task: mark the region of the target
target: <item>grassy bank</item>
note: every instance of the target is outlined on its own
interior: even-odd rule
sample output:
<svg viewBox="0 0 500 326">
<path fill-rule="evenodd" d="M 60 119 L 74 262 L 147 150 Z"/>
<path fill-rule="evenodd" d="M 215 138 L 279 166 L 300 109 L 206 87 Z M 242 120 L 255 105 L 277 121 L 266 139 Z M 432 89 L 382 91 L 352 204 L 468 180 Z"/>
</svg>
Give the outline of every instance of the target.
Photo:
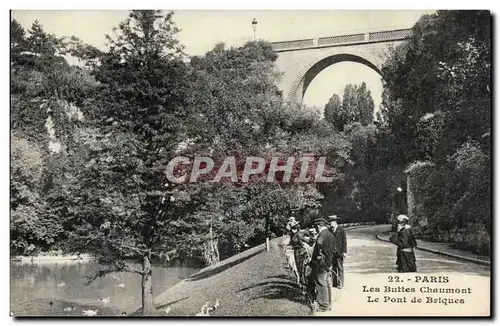
<svg viewBox="0 0 500 326">
<path fill-rule="evenodd" d="M 310 310 L 294 279 L 293 274 L 287 267 L 281 242 L 282 238 L 271 240 L 270 252 L 266 252 L 263 245 L 255 247 L 232 257 L 216 265 L 207 267 L 177 285 L 158 295 L 155 299 L 155 304 L 159 315 L 166 315 L 165 310 L 169 308 L 168 316 L 195 316 L 200 310 L 203 304 L 208 301 L 211 307 L 218 298 L 221 306 L 209 314 L 213 316 L 301 316 L 308 315 Z M 133 315 L 141 315 L 140 309 Z"/>
</svg>

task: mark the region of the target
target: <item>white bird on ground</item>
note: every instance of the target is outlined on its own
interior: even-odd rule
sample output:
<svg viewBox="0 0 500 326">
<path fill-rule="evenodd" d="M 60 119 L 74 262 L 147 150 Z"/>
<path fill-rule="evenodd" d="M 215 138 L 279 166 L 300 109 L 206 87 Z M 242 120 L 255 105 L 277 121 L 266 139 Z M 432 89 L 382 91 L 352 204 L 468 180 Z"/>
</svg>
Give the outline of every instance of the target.
<svg viewBox="0 0 500 326">
<path fill-rule="evenodd" d="M 60 283 L 56 285 L 59 287 L 63 287 L 67 284 L 64 282 L 60 282 Z"/>
<path fill-rule="evenodd" d="M 218 298 L 217 298 L 215 303 L 213 307 L 214 310 L 219 308 L 220 306 L 220 302 Z"/>
<path fill-rule="evenodd" d="M 117 286 L 117 287 L 124 288 L 125 286 L 125 284 L 123 283 L 119 283 Z"/>
<path fill-rule="evenodd" d="M 195 315 L 198 316 L 210 316 L 208 310 L 208 302 L 206 303 L 201 307 L 201 311 Z"/>
<path fill-rule="evenodd" d="M 93 310 L 91 309 L 87 310 L 82 310 L 83 317 L 84 316 L 97 316 L 98 312 L 98 309 Z"/>
<path fill-rule="evenodd" d="M 110 302 L 110 298 L 108 297 L 104 298 L 101 298 L 100 301 L 104 304 L 109 304 Z"/>
<path fill-rule="evenodd" d="M 171 309 L 170 307 L 167 307 L 163 309 L 163 312 L 168 315 L 170 313 Z"/>
<path fill-rule="evenodd" d="M 70 312 L 68 311 L 72 311 L 76 308 L 73 306 L 69 307 L 67 307 L 63 308 L 63 311 Z"/>
</svg>

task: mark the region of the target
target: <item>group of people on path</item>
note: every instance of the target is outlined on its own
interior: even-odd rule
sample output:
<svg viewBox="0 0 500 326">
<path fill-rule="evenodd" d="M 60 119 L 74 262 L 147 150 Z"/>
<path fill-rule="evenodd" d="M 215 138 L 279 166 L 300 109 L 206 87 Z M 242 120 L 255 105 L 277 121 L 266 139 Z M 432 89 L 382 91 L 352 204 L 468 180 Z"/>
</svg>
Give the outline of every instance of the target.
<svg viewBox="0 0 500 326">
<path fill-rule="evenodd" d="M 299 281 L 304 288 L 310 299 L 313 311 L 322 312 L 330 311 L 333 297 L 333 290 L 338 295 L 344 286 L 344 261 L 347 257 L 347 242 L 345 230 L 337 224 L 340 219 L 337 215 L 329 215 L 328 220 L 322 217 L 318 217 L 313 220 L 314 227 L 307 230 L 301 228 L 300 224 L 294 217 L 290 217 L 286 228 L 290 233 L 290 245 L 294 252 L 294 259 Z M 414 250 L 417 244 L 409 223 L 409 218 L 405 215 L 398 215 L 397 232 L 390 237 L 390 241 L 397 246 L 396 262 L 398 272 L 417 272 Z"/>
<path fill-rule="evenodd" d="M 313 220 L 314 228 L 307 230 L 301 230 L 299 222 L 293 217 L 290 218 L 286 228 L 290 230 L 290 244 L 294 251 L 294 256 L 296 267 L 300 281 L 305 288 L 311 302 L 314 311 L 325 312 L 331 310 L 332 296 L 332 292 L 335 288 L 338 291 L 343 288 L 344 282 L 344 271 L 343 264 L 344 260 L 347 256 L 347 244 L 346 235 L 344 229 L 337 224 L 340 219 L 337 215 L 330 215 L 327 220 L 321 216 Z"/>
</svg>

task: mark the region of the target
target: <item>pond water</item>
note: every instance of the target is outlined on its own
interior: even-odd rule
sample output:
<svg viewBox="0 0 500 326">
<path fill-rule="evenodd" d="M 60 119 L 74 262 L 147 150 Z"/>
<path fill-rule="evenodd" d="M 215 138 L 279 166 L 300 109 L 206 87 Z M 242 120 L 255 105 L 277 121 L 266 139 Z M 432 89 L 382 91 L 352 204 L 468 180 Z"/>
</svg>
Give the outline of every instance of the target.
<svg viewBox="0 0 500 326">
<path fill-rule="evenodd" d="M 60 261 L 58 262 L 39 262 L 29 263 L 11 262 L 10 294 L 11 310 L 16 315 L 32 314 L 34 310 L 23 307 L 34 306 L 30 302 L 38 301 L 49 302 L 52 307 L 52 301 L 65 301 L 69 305 L 73 304 L 83 307 L 99 307 L 103 305 L 102 297 L 108 307 L 129 313 L 141 306 L 141 276 L 133 273 L 116 272 L 98 279 L 86 286 L 84 276 L 101 267 L 94 261 Z M 153 279 L 153 295 L 157 295 L 195 273 L 199 269 L 190 267 L 174 267 L 154 266 L 152 271 Z M 46 314 L 50 311 L 41 311 L 34 313 Z"/>
</svg>

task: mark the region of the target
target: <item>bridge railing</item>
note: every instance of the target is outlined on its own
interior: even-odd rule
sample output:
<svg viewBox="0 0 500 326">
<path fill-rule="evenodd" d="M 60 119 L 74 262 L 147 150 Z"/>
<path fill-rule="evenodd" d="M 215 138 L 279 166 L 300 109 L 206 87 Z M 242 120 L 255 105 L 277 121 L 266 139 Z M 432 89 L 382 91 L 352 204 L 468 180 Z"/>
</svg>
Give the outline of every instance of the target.
<svg viewBox="0 0 500 326">
<path fill-rule="evenodd" d="M 284 50 L 302 48 L 306 48 L 313 47 L 314 45 L 314 39 L 304 39 L 302 40 L 288 41 L 278 42 L 274 42 L 273 41 L 272 46 L 274 50 L 279 49 Z"/>
<path fill-rule="evenodd" d="M 393 30 L 370 32 L 336 36 L 306 39 L 288 41 L 276 42 L 271 43 L 273 50 L 277 52 L 284 51 L 307 49 L 312 48 L 345 45 L 365 43 L 387 41 L 393 41 L 406 39 L 411 37 L 412 29 L 400 29 L 396 30 Z"/>
<path fill-rule="evenodd" d="M 365 39 L 365 35 L 364 33 L 362 34 L 343 35 L 341 36 L 323 37 L 318 39 L 318 45 L 332 45 L 341 44 L 354 43 L 363 42 Z"/>
</svg>

